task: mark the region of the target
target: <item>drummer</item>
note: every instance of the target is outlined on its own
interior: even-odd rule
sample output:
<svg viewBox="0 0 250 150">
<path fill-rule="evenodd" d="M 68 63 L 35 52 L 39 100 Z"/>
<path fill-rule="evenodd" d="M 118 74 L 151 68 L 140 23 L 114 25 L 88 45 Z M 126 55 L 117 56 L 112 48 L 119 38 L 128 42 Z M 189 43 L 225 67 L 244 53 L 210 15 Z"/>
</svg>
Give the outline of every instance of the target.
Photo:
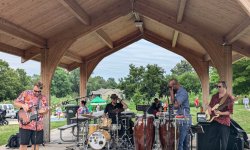
<svg viewBox="0 0 250 150">
<path fill-rule="evenodd" d="M 127 104 L 120 99 L 118 97 L 116 94 L 112 94 L 110 98 L 111 98 L 112 102 L 111 100 L 111 103 L 107 104 L 104 110 L 104 116 L 108 117 L 112 120 L 112 124 L 116 124 L 117 123 L 116 118 L 116 114 L 118 114 L 118 118 L 120 121 L 121 112 L 122 112 L 126 109 L 128 108 Z"/>
<path fill-rule="evenodd" d="M 87 114 L 91 113 L 90 112 L 87 106 L 86 105 L 86 101 L 85 100 L 81 100 L 80 102 L 80 106 L 77 111 L 78 115 Z"/>
</svg>

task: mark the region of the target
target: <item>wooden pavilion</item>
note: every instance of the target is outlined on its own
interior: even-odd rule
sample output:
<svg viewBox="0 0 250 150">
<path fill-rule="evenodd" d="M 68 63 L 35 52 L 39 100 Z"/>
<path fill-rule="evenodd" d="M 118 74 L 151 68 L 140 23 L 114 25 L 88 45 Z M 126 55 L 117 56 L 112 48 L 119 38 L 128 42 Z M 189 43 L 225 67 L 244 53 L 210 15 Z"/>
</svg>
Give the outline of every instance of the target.
<svg viewBox="0 0 250 150">
<path fill-rule="evenodd" d="M 227 81 L 229 92 L 232 92 L 232 63 L 243 57 L 250 57 L 250 0 L 0 0 L 0 51 L 22 57 L 22 62 L 30 60 L 35 60 L 41 62 L 41 77 L 45 87 L 43 92 L 48 98 L 50 95 L 50 89 L 52 77 L 57 66 L 63 67 L 70 71 L 80 67 L 80 96 L 86 95 L 86 84 L 90 75 L 98 63 L 105 57 L 141 39 L 144 39 L 182 56 L 189 61 L 196 71 L 200 79 L 202 87 L 203 99 L 206 102 L 209 95 L 209 66 L 214 66 L 217 70 L 221 79 Z M 45 120 L 45 133 L 46 141 L 50 141 L 49 114 Z"/>
</svg>

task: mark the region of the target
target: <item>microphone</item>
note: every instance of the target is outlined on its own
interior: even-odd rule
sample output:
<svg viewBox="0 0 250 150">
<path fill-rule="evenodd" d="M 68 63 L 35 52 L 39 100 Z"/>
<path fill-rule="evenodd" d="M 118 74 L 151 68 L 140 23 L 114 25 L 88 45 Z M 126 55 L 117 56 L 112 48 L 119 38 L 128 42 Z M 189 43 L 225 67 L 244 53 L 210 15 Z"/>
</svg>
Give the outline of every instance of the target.
<svg viewBox="0 0 250 150">
<path fill-rule="evenodd" d="M 76 99 L 88 98 L 94 94 L 89 95 L 80 97 L 77 97 L 74 99 L 78 100 Z"/>
</svg>

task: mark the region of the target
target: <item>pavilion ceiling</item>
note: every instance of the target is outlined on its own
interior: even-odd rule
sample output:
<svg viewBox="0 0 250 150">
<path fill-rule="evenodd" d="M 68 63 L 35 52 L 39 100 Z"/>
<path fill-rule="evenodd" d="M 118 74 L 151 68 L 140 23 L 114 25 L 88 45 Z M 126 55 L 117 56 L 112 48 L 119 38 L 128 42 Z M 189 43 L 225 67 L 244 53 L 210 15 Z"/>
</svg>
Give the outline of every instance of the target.
<svg viewBox="0 0 250 150">
<path fill-rule="evenodd" d="M 19 56 L 22 58 L 22 62 L 33 59 L 31 60 L 41 61 L 41 51 L 48 49 L 58 41 L 76 39 L 76 40 L 65 53 L 61 60 L 59 65 L 70 70 L 77 68 L 79 64 L 85 61 L 91 61 L 96 58 L 101 59 L 132 43 L 141 39 L 145 39 L 156 44 L 185 57 L 195 57 L 202 61 L 210 61 L 210 57 L 205 48 L 196 40 L 196 35 L 212 38 L 218 45 L 228 44 L 232 44 L 233 48 L 233 60 L 235 61 L 245 56 L 250 57 L 250 2 L 247 0 L 211 0 L 207 1 L 195 0 L 159 0 L 155 1 L 149 0 L 62 0 L 1 0 L 0 7 L 0 51 Z"/>
</svg>

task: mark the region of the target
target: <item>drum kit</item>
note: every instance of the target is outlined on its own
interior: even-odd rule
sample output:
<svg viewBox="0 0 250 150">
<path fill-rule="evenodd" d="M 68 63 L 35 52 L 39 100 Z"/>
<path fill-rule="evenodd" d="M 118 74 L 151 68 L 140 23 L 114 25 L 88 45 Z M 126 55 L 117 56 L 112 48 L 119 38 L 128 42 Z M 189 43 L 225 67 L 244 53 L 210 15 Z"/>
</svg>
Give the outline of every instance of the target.
<svg viewBox="0 0 250 150">
<path fill-rule="evenodd" d="M 90 115 L 82 115 L 85 117 L 89 117 L 89 119 L 82 125 L 83 129 L 83 135 L 82 139 L 84 150 L 89 148 L 97 150 L 104 149 L 125 149 L 130 150 L 134 149 L 139 150 L 176 150 L 179 137 L 179 126 L 188 119 L 184 117 L 177 117 L 173 115 L 169 115 L 168 112 L 160 112 L 156 114 L 156 116 L 149 114 L 140 115 L 136 115 L 132 112 L 122 112 L 120 116 L 116 115 L 117 122 L 113 125 L 110 118 L 102 117 L 99 118 L 99 122 L 96 124 L 90 124 L 90 122 L 94 117 Z M 135 125 L 132 120 L 135 117 Z"/>
</svg>

